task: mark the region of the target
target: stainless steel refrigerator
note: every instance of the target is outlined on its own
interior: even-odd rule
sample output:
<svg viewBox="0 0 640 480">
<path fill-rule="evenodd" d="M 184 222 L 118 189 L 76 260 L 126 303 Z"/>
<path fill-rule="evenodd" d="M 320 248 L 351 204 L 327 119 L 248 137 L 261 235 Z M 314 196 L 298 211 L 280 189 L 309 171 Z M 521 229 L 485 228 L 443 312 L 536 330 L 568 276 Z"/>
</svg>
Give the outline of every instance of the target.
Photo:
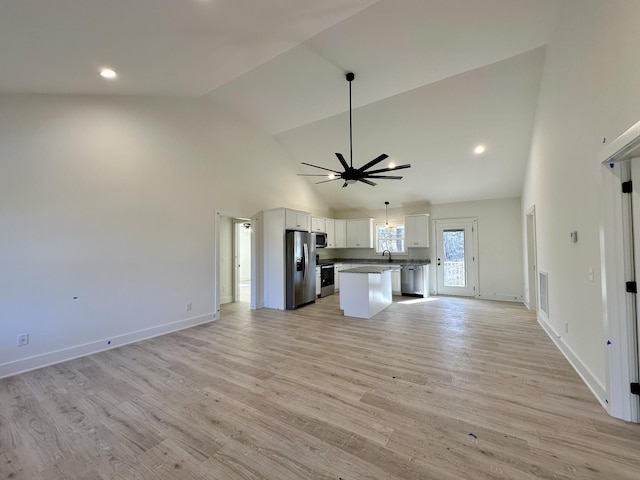
<svg viewBox="0 0 640 480">
<path fill-rule="evenodd" d="M 296 231 L 286 231 L 285 251 L 286 267 L 286 308 L 290 310 L 295 309 L 306 304 L 315 302 L 316 296 L 316 254 L 315 240 L 312 233 Z"/>
</svg>

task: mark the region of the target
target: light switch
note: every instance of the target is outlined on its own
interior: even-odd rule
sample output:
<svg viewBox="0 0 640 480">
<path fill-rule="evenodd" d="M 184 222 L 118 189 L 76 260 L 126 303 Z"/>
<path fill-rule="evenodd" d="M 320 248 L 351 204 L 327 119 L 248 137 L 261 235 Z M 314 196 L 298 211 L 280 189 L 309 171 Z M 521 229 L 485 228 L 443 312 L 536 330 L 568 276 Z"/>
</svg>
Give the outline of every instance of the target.
<svg viewBox="0 0 640 480">
<path fill-rule="evenodd" d="M 594 282 L 594 269 L 593 267 L 589 267 L 588 270 L 588 278 L 590 282 Z"/>
</svg>

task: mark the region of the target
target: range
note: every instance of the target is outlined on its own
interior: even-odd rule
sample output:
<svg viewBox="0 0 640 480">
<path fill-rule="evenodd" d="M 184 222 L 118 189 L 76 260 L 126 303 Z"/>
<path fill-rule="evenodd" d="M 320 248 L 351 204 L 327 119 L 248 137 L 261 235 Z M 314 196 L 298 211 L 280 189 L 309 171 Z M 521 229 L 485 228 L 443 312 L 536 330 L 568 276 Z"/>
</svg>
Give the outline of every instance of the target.
<svg viewBox="0 0 640 480">
<path fill-rule="evenodd" d="M 324 263 L 320 265 L 321 269 L 321 290 L 320 297 L 325 297 L 329 295 L 334 294 L 335 290 L 334 283 L 334 263 Z"/>
</svg>

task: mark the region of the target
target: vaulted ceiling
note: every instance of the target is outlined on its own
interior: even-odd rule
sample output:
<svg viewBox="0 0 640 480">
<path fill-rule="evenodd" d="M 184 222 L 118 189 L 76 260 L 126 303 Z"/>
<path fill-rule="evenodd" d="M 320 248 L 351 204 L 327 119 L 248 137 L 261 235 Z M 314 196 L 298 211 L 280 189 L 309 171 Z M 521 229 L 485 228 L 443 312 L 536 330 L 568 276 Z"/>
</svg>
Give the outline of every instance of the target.
<svg viewBox="0 0 640 480">
<path fill-rule="evenodd" d="M 389 200 L 394 207 L 424 202 L 439 203 L 518 196 L 522 187 L 544 58 L 544 46 L 549 42 L 560 0 L 135 0 L 24 0 L 0 2 L 0 93 L 193 96 L 221 104 L 274 136 L 291 158 L 291 174 L 319 172 L 300 165 L 302 161 L 337 169 L 336 151 L 349 156 L 348 85 L 343 75 L 348 71 L 356 72 L 353 88 L 354 167 L 362 165 L 383 152 L 397 163 L 412 163 L 401 181 L 381 180 L 376 188 L 359 183 L 343 189 L 340 180 L 315 186 L 332 209 L 375 208 Z M 119 73 L 117 81 L 107 82 L 95 73 L 108 65 Z M 472 151 L 477 144 L 485 144 L 486 152 L 478 157 Z"/>
</svg>

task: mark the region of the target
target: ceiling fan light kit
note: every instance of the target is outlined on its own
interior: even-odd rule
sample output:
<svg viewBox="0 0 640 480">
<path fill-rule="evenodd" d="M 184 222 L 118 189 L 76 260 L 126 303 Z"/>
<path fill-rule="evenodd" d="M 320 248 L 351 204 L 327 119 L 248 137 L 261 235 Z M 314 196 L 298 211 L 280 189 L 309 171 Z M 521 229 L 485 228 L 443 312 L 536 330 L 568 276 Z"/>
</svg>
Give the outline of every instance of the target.
<svg viewBox="0 0 640 480">
<path fill-rule="evenodd" d="M 347 163 L 343 155 L 336 152 L 335 154 L 344 170 L 343 172 L 303 162 L 302 164 L 330 172 L 332 173 L 328 175 L 308 174 L 297 174 L 301 176 L 329 176 L 328 180 L 317 182 L 315 184 L 325 183 L 337 180 L 344 180 L 343 188 L 358 181 L 373 186 L 378 185 L 369 179 L 388 179 L 399 180 L 404 177 L 400 176 L 377 175 L 394 170 L 410 168 L 410 164 L 397 165 L 393 162 L 386 168 L 374 170 L 367 170 L 386 159 L 388 155 L 383 153 L 360 168 L 353 168 L 352 103 L 351 84 L 355 77 L 354 73 L 348 72 L 345 77 L 349 84 L 349 131 L 350 153 L 350 163 Z"/>
</svg>

